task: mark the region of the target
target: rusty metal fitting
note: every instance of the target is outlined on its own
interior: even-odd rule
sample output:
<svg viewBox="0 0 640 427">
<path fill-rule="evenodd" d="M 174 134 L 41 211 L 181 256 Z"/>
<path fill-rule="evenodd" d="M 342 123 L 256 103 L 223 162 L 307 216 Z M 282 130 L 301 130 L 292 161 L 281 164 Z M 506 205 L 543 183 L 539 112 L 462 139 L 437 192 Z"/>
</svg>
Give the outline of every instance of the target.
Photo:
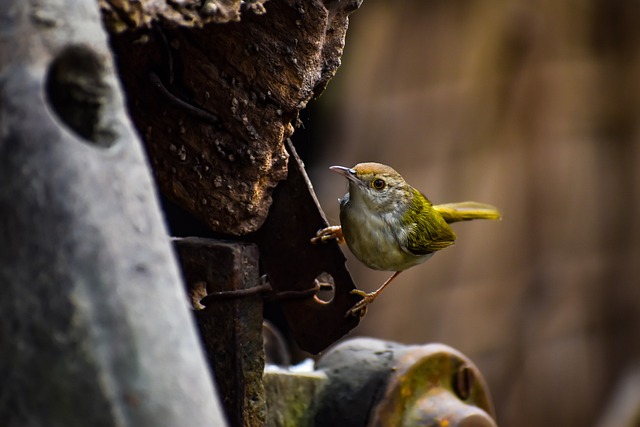
<svg viewBox="0 0 640 427">
<path fill-rule="evenodd" d="M 327 385 L 319 399 L 315 426 L 330 426 L 339 425 L 379 427 L 384 426 L 414 427 L 421 426 L 496 427 L 495 416 L 489 391 L 483 377 L 471 360 L 457 350 L 443 344 L 433 344 L 409 346 L 374 339 L 360 338 L 343 342 L 332 349 L 318 361 L 317 367 L 328 375 Z"/>
</svg>

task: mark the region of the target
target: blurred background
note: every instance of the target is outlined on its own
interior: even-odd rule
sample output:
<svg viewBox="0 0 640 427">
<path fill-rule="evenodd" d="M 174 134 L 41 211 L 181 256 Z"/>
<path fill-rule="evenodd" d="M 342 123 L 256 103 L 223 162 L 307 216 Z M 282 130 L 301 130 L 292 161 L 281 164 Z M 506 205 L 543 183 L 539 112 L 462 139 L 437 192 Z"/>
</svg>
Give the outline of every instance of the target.
<svg viewBox="0 0 640 427">
<path fill-rule="evenodd" d="M 352 336 L 363 335 L 406 343 L 442 342 L 455 347 L 473 359 L 488 380 L 501 426 L 532 426 L 636 425 L 640 417 L 640 285 L 640 134 L 640 2 L 616 0 L 400 1 L 367 0 L 352 16 L 342 66 L 324 94 L 308 108 L 295 137 L 329 222 L 339 224 L 337 199 L 347 191 L 344 179 L 326 169 L 331 165 L 351 166 L 362 161 L 377 161 L 391 165 L 435 203 L 471 200 L 497 205 L 504 215 L 501 222 L 478 221 L 453 225 L 458 237 L 456 245 L 437 254 L 429 261 L 402 274 L 375 303 Z M 345 247 L 351 271 L 359 287 L 372 292 L 390 275 L 369 270 L 352 257 Z"/>
</svg>

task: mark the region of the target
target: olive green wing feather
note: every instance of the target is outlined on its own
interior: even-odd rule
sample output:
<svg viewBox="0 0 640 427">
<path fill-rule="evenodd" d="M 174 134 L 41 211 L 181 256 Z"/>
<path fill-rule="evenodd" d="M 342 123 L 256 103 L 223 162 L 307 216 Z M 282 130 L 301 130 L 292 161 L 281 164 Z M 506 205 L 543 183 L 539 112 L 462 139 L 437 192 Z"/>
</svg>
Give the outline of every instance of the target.
<svg viewBox="0 0 640 427">
<path fill-rule="evenodd" d="M 434 208 L 429 200 L 415 189 L 415 201 L 405 214 L 403 220 L 407 230 L 407 235 L 406 250 L 411 253 L 417 255 L 422 255 L 440 250 L 450 246 L 454 244 L 456 238 L 455 234 L 444 219 Z"/>
<path fill-rule="evenodd" d="M 469 201 L 465 202 L 451 203 L 436 205 L 432 206 L 444 219 L 448 223 L 478 219 L 496 220 L 501 219 L 501 214 L 494 206 L 487 204 Z"/>
</svg>

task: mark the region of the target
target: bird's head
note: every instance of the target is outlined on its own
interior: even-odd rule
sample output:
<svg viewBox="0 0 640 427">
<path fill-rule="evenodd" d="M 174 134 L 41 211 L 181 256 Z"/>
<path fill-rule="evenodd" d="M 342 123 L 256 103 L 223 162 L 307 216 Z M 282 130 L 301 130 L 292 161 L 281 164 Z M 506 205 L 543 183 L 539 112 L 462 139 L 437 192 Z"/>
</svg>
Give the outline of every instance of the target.
<svg viewBox="0 0 640 427">
<path fill-rule="evenodd" d="M 383 164 L 370 162 L 368 163 L 360 163 L 351 168 L 340 166 L 334 166 L 330 167 L 331 170 L 340 174 L 349 180 L 349 198 L 355 204 L 363 202 L 370 208 L 381 213 L 395 211 L 399 210 L 411 202 L 413 195 L 412 189 L 405 181 L 400 174 L 390 167 Z"/>
</svg>

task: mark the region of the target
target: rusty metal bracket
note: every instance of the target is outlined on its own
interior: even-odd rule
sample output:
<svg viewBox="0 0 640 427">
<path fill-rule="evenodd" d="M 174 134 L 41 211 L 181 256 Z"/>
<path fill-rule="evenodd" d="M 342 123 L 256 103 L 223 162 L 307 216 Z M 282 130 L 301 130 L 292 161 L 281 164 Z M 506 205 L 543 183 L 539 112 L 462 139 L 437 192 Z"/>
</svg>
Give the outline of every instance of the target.
<svg viewBox="0 0 640 427">
<path fill-rule="evenodd" d="M 279 301 L 289 299 L 302 299 L 316 296 L 321 291 L 334 291 L 334 286 L 330 284 L 321 283 L 317 281 L 313 287 L 303 290 L 299 290 L 275 292 L 265 276 L 260 277 L 262 283 L 250 288 L 222 291 L 218 291 L 202 294 L 201 298 L 197 298 L 194 302 L 198 304 L 202 304 L 203 307 L 217 301 L 249 297 L 259 294 L 267 301 Z M 196 284 L 202 286 L 208 286 L 205 282 Z"/>
<path fill-rule="evenodd" d="M 261 287 L 258 262 L 258 248 L 253 243 L 233 242 L 194 237 L 173 239 L 190 296 L 197 292 L 202 296 L 211 294 L 236 293 L 236 298 L 221 300 L 194 312 L 209 363 L 212 369 L 231 427 L 256 427 L 264 425 L 266 408 L 262 378 L 264 367 L 264 354 L 262 334 L 262 297 L 255 289 Z M 248 290 L 250 295 L 238 296 Z"/>
<path fill-rule="evenodd" d="M 316 197 L 308 177 L 291 141 L 287 141 L 287 148 L 290 155 L 287 180 L 280 183 L 273 193 L 273 203 L 265 223 L 255 235 L 255 240 L 259 246 L 261 265 L 276 293 L 307 291 L 316 286 L 317 279 L 328 273 L 334 281 L 334 296 L 328 303 L 316 297 L 301 299 L 283 300 L 281 304 L 294 338 L 301 349 L 317 354 L 346 334 L 358 324 L 360 318 L 353 316 L 344 317 L 346 313 L 360 298 L 350 294 L 355 285 L 345 265 L 346 259 L 335 241 L 320 245 L 312 245 L 309 240 L 320 229 L 329 225 Z"/>
</svg>

